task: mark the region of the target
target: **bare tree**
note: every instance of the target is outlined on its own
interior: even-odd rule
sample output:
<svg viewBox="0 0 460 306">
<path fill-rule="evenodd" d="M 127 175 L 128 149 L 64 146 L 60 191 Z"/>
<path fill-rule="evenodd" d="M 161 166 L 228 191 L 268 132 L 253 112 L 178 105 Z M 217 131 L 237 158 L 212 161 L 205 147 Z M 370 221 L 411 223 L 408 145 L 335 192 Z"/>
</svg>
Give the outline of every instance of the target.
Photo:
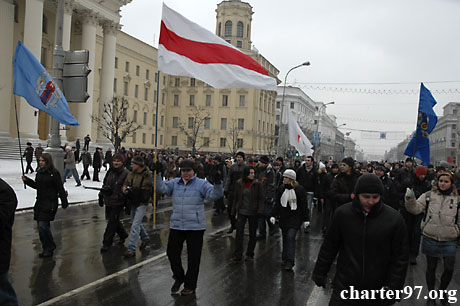
<svg viewBox="0 0 460 306">
<path fill-rule="evenodd" d="M 102 115 L 98 116 L 91 115 L 92 120 L 98 123 L 98 128 L 107 139 L 111 141 L 117 151 L 121 145 L 125 140 L 127 136 L 140 129 L 140 126 L 128 117 L 129 101 L 124 97 L 113 97 L 111 103 L 104 104 L 104 109 Z"/>
<path fill-rule="evenodd" d="M 234 157 L 237 152 L 238 148 L 238 138 L 242 130 L 239 129 L 237 125 L 236 119 L 232 119 L 231 127 L 227 132 L 228 136 L 227 137 L 227 143 L 229 147 L 232 157 L 233 155 Z"/>
<path fill-rule="evenodd" d="M 276 136 L 273 135 L 265 139 L 265 145 L 267 153 L 270 156 L 274 155 L 276 152 Z"/>
<path fill-rule="evenodd" d="M 201 149 L 201 146 L 197 149 L 198 140 L 202 140 L 204 138 L 202 134 L 202 127 L 204 127 L 205 121 L 209 118 L 210 114 L 209 111 L 205 111 L 205 107 L 198 107 L 194 106 L 190 108 L 189 117 L 187 126 L 182 122 L 179 123 L 179 129 L 186 135 L 185 144 L 187 146 L 192 147 L 192 154 L 195 155 L 197 151 Z M 205 144 L 209 146 L 209 143 Z"/>
</svg>

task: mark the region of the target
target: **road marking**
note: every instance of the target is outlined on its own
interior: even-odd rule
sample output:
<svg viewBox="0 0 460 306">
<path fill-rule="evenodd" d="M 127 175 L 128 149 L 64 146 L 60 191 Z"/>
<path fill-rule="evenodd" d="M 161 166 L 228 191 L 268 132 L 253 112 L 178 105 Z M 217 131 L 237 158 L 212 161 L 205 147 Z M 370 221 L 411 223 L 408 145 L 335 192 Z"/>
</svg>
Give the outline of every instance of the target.
<svg viewBox="0 0 460 306">
<path fill-rule="evenodd" d="M 66 298 L 68 298 L 90 288 L 109 280 L 119 276 L 147 264 L 162 258 L 166 256 L 166 251 L 153 257 L 117 272 L 100 279 L 88 284 L 70 291 L 66 293 L 40 304 L 37 306 L 41 306 L 50 305 L 56 303 Z"/>
</svg>

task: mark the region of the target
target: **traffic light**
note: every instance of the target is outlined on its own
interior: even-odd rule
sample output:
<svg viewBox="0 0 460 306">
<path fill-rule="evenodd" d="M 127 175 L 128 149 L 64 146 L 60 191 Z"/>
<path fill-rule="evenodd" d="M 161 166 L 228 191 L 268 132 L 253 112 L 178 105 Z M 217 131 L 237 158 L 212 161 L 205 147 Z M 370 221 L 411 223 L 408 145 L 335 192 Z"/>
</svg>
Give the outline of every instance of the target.
<svg viewBox="0 0 460 306">
<path fill-rule="evenodd" d="M 70 102 L 86 102 L 90 96 L 87 92 L 87 76 L 91 71 L 88 66 L 89 56 L 89 50 L 79 50 L 77 51 L 66 51 L 65 53 L 63 69 L 63 91 L 67 101 Z"/>
<path fill-rule="evenodd" d="M 297 151 L 296 150 L 295 156 L 298 157 L 299 156 L 299 152 Z"/>
</svg>

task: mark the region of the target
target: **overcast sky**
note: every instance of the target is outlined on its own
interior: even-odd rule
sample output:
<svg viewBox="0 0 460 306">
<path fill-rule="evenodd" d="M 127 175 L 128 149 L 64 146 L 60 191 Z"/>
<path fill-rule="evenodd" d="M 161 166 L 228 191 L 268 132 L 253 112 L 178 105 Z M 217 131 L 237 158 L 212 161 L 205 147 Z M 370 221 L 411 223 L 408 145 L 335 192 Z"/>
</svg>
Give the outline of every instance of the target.
<svg viewBox="0 0 460 306">
<path fill-rule="evenodd" d="M 315 101 L 336 102 L 327 107 L 327 113 L 336 115 L 338 125 L 347 123 L 342 132 L 351 132 L 351 136 L 366 153 L 381 155 L 406 137 L 415 128 L 418 103 L 420 82 L 424 82 L 439 104 L 434 108 L 438 116 L 442 116 L 442 107 L 449 102 L 460 102 L 460 0 L 387 0 L 383 1 L 355 0 L 316 0 L 305 1 L 253 0 L 247 2 L 253 7 L 252 36 L 253 45 L 280 71 L 279 79 L 283 81 L 288 69 L 308 60 L 312 66 L 296 69 L 289 74 L 287 84 L 298 86 Z M 134 0 L 122 9 L 122 30 L 143 41 L 157 47 L 160 27 L 162 2 L 155 0 Z M 211 0 L 188 1 L 184 0 L 167 0 L 166 5 L 214 33 L 215 29 L 217 1 Z M 378 133 L 366 133 L 358 130 L 387 132 L 387 140 L 377 140 Z"/>
</svg>

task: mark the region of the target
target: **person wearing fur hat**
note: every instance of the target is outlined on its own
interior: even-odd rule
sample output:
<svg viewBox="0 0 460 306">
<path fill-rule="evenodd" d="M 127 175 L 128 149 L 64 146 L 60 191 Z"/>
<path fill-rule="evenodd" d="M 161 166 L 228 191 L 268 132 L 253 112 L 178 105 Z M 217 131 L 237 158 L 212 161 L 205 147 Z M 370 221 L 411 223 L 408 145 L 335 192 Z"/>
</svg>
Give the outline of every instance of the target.
<svg viewBox="0 0 460 306">
<path fill-rule="evenodd" d="M 375 299 L 369 300 L 361 299 L 355 300 L 349 299 L 352 285 L 355 290 L 402 290 L 404 286 L 409 257 L 407 241 L 407 234 L 402 216 L 396 211 L 382 202 L 383 185 L 380 179 L 374 174 L 365 174 L 358 179 L 350 202 L 339 207 L 336 211 L 317 258 L 312 277 L 317 286 L 325 287 L 328 273 L 337 255 L 336 273 L 333 282 L 333 291 L 329 305 L 392 305 L 397 301 L 393 299 L 382 300 L 378 294 Z"/>
<path fill-rule="evenodd" d="M 334 206 L 337 207 L 349 202 L 352 200 L 351 196 L 355 187 L 356 182 L 358 178 L 358 174 L 354 170 L 354 160 L 350 157 L 345 157 L 340 164 L 340 172 L 335 179 L 331 182 L 330 192 L 331 200 L 334 201 Z"/>
<path fill-rule="evenodd" d="M 444 269 L 438 290 L 446 290 L 453 276 L 456 251 L 456 242 L 459 236 L 460 221 L 458 216 L 460 207 L 459 202 L 459 197 L 453 181 L 453 177 L 451 173 L 445 171 L 438 173 L 436 183 L 431 190 L 424 193 L 417 198 L 414 190 L 409 188 L 405 192 L 405 206 L 408 212 L 417 215 L 424 213 L 425 215 L 421 223 L 422 235 L 422 253 L 426 255 L 427 266 L 426 277 L 427 289 L 430 291 L 435 289 L 436 273 L 437 264 L 442 259 L 444 265 Z M 441 300 L 441 305 L 451 305 L 447 297 Z M 429 299 L 427 305 L 437 305 L 435 300 Z"/>
<path fill-rule="evenodd" d="M 128 204 L 131 208 L 130 215 L 132 223 L 129 235 L 128 249 L 124 256 L 126 258 L 135 257 L 137 246 L 139 235 L 142 241 L 140 248 L 144 249 L 149 241 L 149 237 L 142 224 L 143 217 L 145 216 L 152 191 L 152 178 L 150 170 L 145 166 L 143 158 L 139 156 L 135 156 L 131 161 L 131 165 L 132 171 L 127 175 L 123 185 L 122 190 L 126 195 Z"/>
<path fill-rule="evenodd" d="M 283 245 L 282 255 L 283 267 L 286 270 L 292 270 L 295 263 L 296 235 L 302 224 L 306 227 L 308 219 L 306 193 L 304 189 L 296 180 L 296 171 L 287 168 L 283 174 L 283 184 L 278 190 L 275 204 L 270 221 L 274 226 L 275 222 L 275 218 L 278 218 L 280 227 L 282 231 Z"/>
</svg>

